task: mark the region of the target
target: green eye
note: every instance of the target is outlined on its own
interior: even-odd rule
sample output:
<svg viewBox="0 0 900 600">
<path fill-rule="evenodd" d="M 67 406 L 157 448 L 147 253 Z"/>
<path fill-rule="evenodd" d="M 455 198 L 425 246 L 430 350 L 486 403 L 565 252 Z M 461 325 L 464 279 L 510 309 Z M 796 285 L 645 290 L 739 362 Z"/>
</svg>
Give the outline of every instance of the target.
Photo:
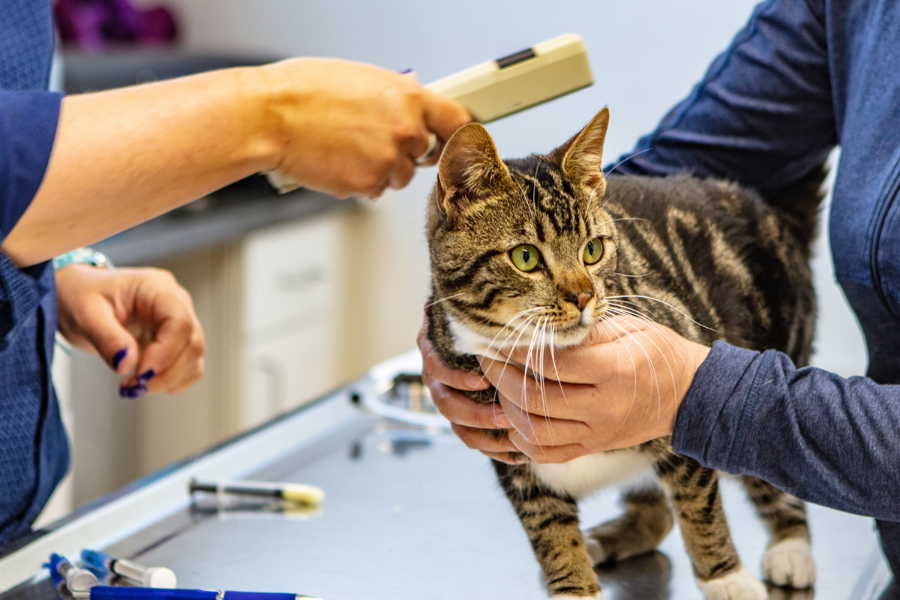
<svg viewBox="0 0 900 600">
<path fill-rule="evenodd" d="M 592 265 L 598 262 L 603 256 L 604 252 L 603 243 L 600 238 L 594 238 L 588 242 L 584 250 L 583 257 L 585 264 Z"/>
<path fill-rule="evenodd" d="M 522 271 L 527 272 L 533 271 L 540 264 L 540 254 L 536 247 L 529 245 L 522 245 L 513 249 L 510 253 L 510 258 L 515 266 Z"/>
</svg>

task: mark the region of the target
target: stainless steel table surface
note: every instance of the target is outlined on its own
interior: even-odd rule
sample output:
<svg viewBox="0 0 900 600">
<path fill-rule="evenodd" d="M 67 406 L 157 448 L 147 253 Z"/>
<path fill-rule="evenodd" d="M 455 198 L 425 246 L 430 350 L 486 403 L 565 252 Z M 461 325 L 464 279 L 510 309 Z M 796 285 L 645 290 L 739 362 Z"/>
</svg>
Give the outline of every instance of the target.
<svg viewBox="0 0 900 600">
<path fill-rule="evenodd" d="M 170 469 L 65 522 L 16 552 L 0 559 L 0 581 L 11 581 L 10 568 L 34 569 L 19 578 L 37 577 L 0 594 L 0 600 L 57 598 L 38 566 L 53 550 L 75 557 L 80 547 L 99 545 L 115 556 L 130 557 L 146 565 L 167 565 L 177 574 L 179 587 L 292 592 L 334 600 L 377 599 L 403 600 L 496 599 L 537 600 L 545 597 L 538 567 L 521 526 L 500 489 L 486 457 L 467 449 L 449 431 L 413 427 L 363 413 L 351 400 L 354 393 L 372 394 L 372 380 L 365 380 L 193 461 Z M 876 597 L 889 577 L 870 520 L 810 505 L 813 546 L 819 577 L 814 591 L 787 593 L 774 589 L 771 598 L 861 600 Z M 667 537 L 659 551 L 598 569 L 606 600 L 701 599 L 677 528 Z M 186 483 L 192 477 L 206 478 L 217 476 L 309 483 L 323 487 L 328 496 L 318 512 L 286 512 L 256 503 L 219 503 L 213 498 L 189 500 Z M 767 536 L 736 482 L 724 481 L 723 492 L 732 532 L 746 566 L 757 575 Z M 617 492 L 612 489 L 582 503 L 582 524 L 587 527 L 617 515 Z"/>
</svg>

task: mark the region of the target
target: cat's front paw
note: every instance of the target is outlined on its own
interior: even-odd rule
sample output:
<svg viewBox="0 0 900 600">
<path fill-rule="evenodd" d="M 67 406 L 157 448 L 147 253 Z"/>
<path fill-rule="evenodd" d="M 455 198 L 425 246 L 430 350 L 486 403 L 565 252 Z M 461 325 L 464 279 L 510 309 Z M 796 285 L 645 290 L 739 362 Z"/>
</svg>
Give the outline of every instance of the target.
<svg viewBox="0 0 900 600">
<path fill-rule="evenodd" d="M 578 596 L 569 594 L 553 595 L 549 596 L 549 600 L 601 600 L 602 592 L 598 592 L 594 595 L 590 596 Z"/>
<path fill-rule="evenodd" d="M 765 586 L 742 567 L 738 570 L 720 578 L 698 583 L 707 600 L 767 600 L 768 595 Z"/>
<path fill-rule="evenodd" d="M 812 586 L 816 580 L 816 567 L 811 555 L 811 545 L 806 539 L 784 539 L 771 547 L 764 553 L 762 560 L 762 570 L 764 578 L 777 586 L 788 586 L 800 589 Z"/>
</svg>

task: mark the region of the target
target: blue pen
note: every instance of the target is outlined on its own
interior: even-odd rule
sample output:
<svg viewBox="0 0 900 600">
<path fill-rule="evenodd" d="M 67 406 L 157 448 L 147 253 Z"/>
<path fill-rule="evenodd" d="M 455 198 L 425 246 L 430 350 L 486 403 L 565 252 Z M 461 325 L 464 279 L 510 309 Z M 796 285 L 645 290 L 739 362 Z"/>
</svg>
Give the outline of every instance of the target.
<svg viewBox="0 0 900 600">
<path fill-rule="evenodd" d="M 321 600 L 309 596 L 287 593 L 246 592 L 186 589 L 169 589 L 130 587 L 101 586 L 93 586 L 89 591 L 73 592 L 73 596 L 78 600 L 303 600 Z"/>
</svg>

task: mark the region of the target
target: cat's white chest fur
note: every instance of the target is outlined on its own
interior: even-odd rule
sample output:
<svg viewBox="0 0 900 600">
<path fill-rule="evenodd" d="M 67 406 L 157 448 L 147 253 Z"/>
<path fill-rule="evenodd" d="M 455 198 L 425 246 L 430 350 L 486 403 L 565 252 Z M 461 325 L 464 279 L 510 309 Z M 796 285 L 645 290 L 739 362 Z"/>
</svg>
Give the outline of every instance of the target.
<svg viewBox="0 0 900 600">
<path fill-rule="evenodd" d="M 653 467 L 648 456 L 636 450 L 626 449 L 619 451 L 587 455 L 562 464 L 532 464 L 531 468 L 538 478 L 555 491 L 571 495 L 576 498 L 582 498 L 597 490 L 629 480 L 645 473 Z"/>
<path fill-rule="evenodd" d="M 594 454 L 578 458 L 563 464 L 530 465 L 539 479 L 556 491 L 581 498 L 597 490 L 633 479 L 653 468 L 648 456 L 634 449 L 624 449 L 618 451 Z M 457 352 L 493 356 L 494 353 L 490 346 L 491 341 L 471 331 L 451 317 L 447 319 L 454 339 L 454 346 Z"/>
</svg>

